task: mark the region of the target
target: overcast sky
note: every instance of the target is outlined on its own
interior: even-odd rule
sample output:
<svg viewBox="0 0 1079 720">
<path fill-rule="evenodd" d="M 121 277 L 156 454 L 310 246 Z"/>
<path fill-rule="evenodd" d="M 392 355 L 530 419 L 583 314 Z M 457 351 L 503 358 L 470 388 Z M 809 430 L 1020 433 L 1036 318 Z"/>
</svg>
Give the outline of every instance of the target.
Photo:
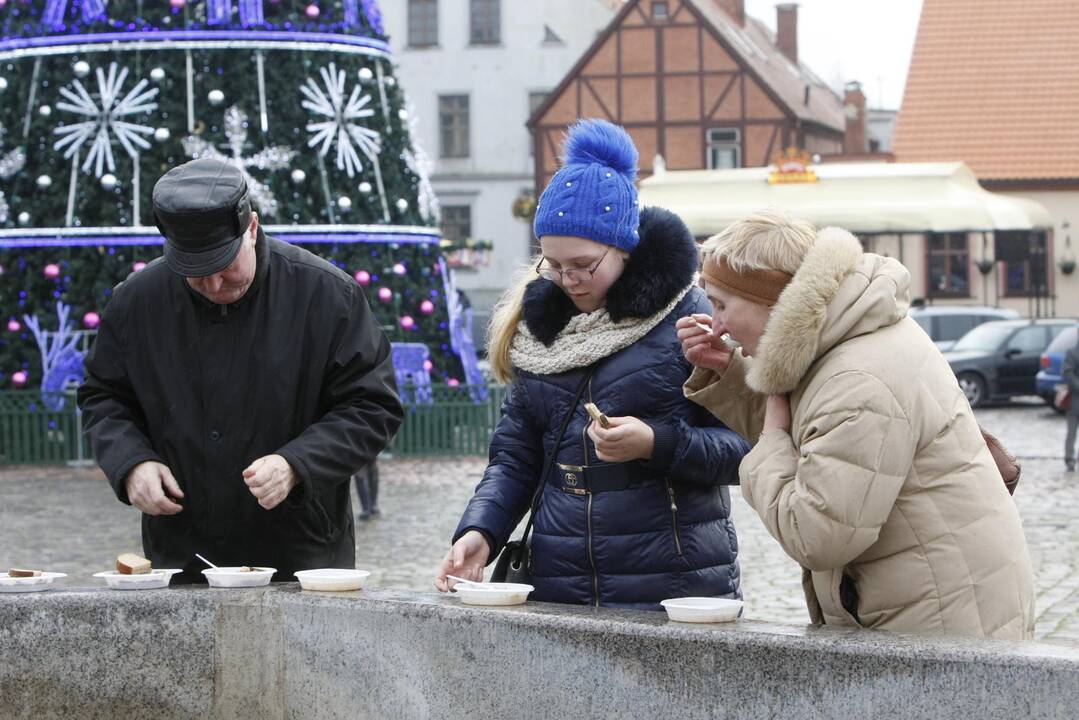
<svg viewBox="0 0 1079 720">
<path fill-rule="evenodd" d="M 820 77 L 839 91 L 846 81 L 857 80 L 861 82 L 871 108 L 899 109 L 923 0 L 799 0 L 799 57 Z M 746 0 L 746 12 L 775 28 L 777 0 Z"/>
</svg>

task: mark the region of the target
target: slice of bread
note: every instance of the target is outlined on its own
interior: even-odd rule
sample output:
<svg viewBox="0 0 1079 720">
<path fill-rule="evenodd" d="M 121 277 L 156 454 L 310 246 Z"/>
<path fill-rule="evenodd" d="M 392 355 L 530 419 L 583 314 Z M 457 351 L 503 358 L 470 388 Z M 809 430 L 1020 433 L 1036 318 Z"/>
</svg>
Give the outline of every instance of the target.
<svg viewBox="0 0 1079 720">
<path fill-rule="evenodd" d="M 145 558 L 132 553 L 120 554 L 116 561 L 116 566 L 117 572 L 128 575 L 137 574 L 145 574 L 151 572 L 151 562 Z"/>
<path fill-rule="evenodd" d="M 13 578 L 18 577 L 40 577 L 43 572 L 34 570 L 12 568 L 8 572 L 8 576 Z"/>
</svg>

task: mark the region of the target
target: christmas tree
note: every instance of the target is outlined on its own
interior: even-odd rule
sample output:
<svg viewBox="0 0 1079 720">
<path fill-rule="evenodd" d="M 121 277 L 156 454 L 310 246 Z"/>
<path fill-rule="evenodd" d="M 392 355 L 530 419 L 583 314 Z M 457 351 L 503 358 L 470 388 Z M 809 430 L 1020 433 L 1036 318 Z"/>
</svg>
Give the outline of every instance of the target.
<svg viewBox="0 0 1079 720">
<path fill-rule="evenodd" d="M 232 160 L 245 171 L 255 207 L 268 234 L 304 246 L 347 272 L 366 288 L 372 308 L 395 342 L 424 343 L 431 352 L 427 366 L 434 382 L 474 380 L 474 359 L 463 366 L 457 352 L 460 320 L 450 316 L 452 286 L 439 247 L 437 202 L 427 178 L 428 161 L 413 139 L 413 119 L 394 71 L 376 0 L 238 0 L 37 0 L 0 0 L 0 377 L 0 387 L 36 386 L 41 379 L 41 352 L 25 319 L 39 317 L 42 326 L 56 323 L 57 301 L 69 306 L 75 327 L 93 330 L 115 284 L 161 253 L 161 239 L 153 223 L 150 198 L 154 181 L 170 168 L 196 157 L 213 156 Z"/>
</svg>

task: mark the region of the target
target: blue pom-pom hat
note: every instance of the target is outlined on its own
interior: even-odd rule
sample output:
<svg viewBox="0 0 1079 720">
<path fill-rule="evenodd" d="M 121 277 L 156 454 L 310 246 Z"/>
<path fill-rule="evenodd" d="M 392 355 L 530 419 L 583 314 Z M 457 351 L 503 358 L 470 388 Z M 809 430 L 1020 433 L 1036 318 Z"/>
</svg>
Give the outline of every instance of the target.
<svg viewBox="0 0 1079 720">
<path fill-rule="evenodd" d="M 621 127 L 603 120 L 580 120 L 571 127 L 564 146 L 564 165 L 554 176 L 540 197 L 534 223 L 534 231 L 537 238 L 553 235 L 581 237 L 632 252 L 639 243 L 639 205 L 635 184 L 639 154 L 627 132 Z"/>
</svg>

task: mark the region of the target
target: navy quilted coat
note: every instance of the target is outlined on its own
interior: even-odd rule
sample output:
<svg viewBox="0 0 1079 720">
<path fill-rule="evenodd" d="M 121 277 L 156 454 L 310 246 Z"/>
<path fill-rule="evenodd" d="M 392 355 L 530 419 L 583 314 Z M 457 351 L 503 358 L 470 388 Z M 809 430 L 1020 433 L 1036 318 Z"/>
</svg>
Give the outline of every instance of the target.
<svg viewBox="0 0 1079 720">
<path fill-rule="evenodd" d="M 736 534 L 731 520 L 729 486 L 738 482 L 738 464 L 749 448 L 746 442 L 701 408 L 685 399 L 681 388 L 692 369 L 682 354 L 674 325 L 679 317 L 711 309 L 702 291 L 694 287 L 659 325 L 637 342 L 600 361 L 577 407 L 569 407 L 586 371 L 585 367 L 545 377 L 520 371 L 502 408 L 503 414 L 492 440 L 488 467 L 458 526 L 454 541 L 471 528 L 482 531 L 492 546 L 492 561 L 528 510 L 547 454 L 556 453 L 556 464 L 601 465 L 586 431 L 589 419 L 582 404 L 593 401 L 609 416 L 636 416 L 655 429 L 655 448 L 650 461 L 633 461 L 632 482 L 624 489 L 582 494 L 567 492 L 556 465 L 545 483 L 532 535 L 532 571 L 535 600 L 657 610 L 661 599 L 685 596 L 740 597 Z M 664 210 L 648 209 L 641 214 L 641 242 L 608 295 L 607 307 L 613 318 L 650 316 L 664 307 L 689 284 L 697 265 L 697 247 L 681 220 Z M 555 284 L 539 279 L 529 286 L 525 301 L 525 320 L 535 337 L 549 344 L 576 310 Z M 574 415 L 558 448 L 552 445 L 568 411 Z"/>
</svg>

